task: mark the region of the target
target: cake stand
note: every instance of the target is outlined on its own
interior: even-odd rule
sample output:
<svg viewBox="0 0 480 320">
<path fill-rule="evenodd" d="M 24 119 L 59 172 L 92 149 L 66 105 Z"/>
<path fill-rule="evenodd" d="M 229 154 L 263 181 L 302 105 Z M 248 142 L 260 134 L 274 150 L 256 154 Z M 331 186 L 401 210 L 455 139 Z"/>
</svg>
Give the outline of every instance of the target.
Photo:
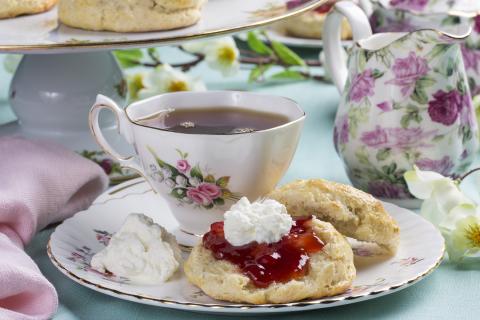
<svg viewBox="0 0 480 320">
<path fill-rule="evenodd" d="M 304 12 L 320 5 L 328 0 L 317 0 L 307 1 L 301 6 L 291 9 L 286 6 L 287 0 L 257 0 L 253 1 L 237 0 L 209 0 L 203 9 L 202 18 L 197 24 L 191 27 L 162 32 L 128 33 L 96 32 L 70 28 L 58 22 L 56 8 L 46 13 L 3 20 L 0 20 L 0 53 L 20 53 L 24 55 L 10 85 L 9 98 L 10 104 L 19 121 L 0 127 L 0 135 L 10 133 L 19 133 L 27 137 L 44 138 L 55 140 L 74 150 L 94 150 L 98 148 L 90 136 L 88 125 L 88 112 L 97 94 L 101 93 L 114 99 L 121 105 L 125 104 L 127 97 L 127 89 L 122 73 L 110 50 L 153 47 L 167 45 L 178 45 L 191 40 L 230 34 L 263 26 Z M 113 118 L 104 117 L 102 124 L 106 135 L 114 139 L 119 136 L 114 134 L 115 124 Z"/>
</svg>

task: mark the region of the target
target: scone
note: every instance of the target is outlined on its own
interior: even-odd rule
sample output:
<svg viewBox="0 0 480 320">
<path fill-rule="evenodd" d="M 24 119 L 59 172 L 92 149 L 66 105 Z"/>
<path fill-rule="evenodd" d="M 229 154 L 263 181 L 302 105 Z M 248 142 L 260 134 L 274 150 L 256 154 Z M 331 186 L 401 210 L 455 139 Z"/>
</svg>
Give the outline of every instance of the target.
<svg viewBox="0 0 480 320">
<path fill-rule="evenodd" d="M 307 12 L 303 14 L 292 17 L 280 22 L 277 26 L 281 29 L 288 35 L 295 37 L 303 38 L 322 39 L 323 27 L 327 15 L 333 4 L 331 3 L 327 3 L 313 10 Z M 352 31 L 347 19 L 342 19 L 341 38 L 343 40 L 347 40 L 352 39 Z M 301 1 L 295 0 L 288 3 L 292 3 L 290 6 L 303 2 Z"/>
<path fill-rule="evenodd" d="M 61 22 L 68 26 L 90 30 L 101 31 L 128 32 L 137 32 L 167 30 L 190 26 L 198 22 L 201 16 L 201 9 L 206 0 L 125 0 L 121 1 L 111 0 L 60 0 L 59 9 L 59 18 Z"/>
<path fill-rule="evenodd" d="M 374 242 L 391 253 L 395 253 L 399 244 L 400 229 L 396 222 L 385 210 L 381 202 L 370 195 L 351 186 L 319 179 L 312 180 L 300 180 L 289 183 L 271 192 L 268 197 L 282 203 L 287 207 L 288 213 L 294 216 L 315 215 L 319 220 L 330 222 L 338 231 L 344 235 L 361 241 Z"/>
<path fill-rule="evenodd" d="M 15 17 L 21 15 L 41 13 L 50 10 L 59 0 L 6 0 L 2 2 L 0 8 L 0 19 L 6 18 L 10 18 Z"/>
<path fill-rule="evenodd" d="M 356 275 L 352 251 L 347 241 L 331 224 L 312 218 L 310 221 L 312 230 L 316 236 L 323 244 L 323 248 L 317 252 L 309 255 L 308 268 L 304 276 L 283 282 L 273 282 L 265 287 L 259 287 L 253 282 L 251 277 L 247 276 L 248 272 L 244 272 L 236 265 L 227 260 L 216 258 L 213 252 L 202 243 L 194 247 L 184 267 L 185 273 L 189 281 L 201 288 L 206 294 L 216 299 L 234 302 L 243 302 L 255 304 L 280 303 L 285 303 L 297 301 L 309 298 L 319 298 L 343 293 L 350 287 Z M 274 259 L 275 255 L 271 254 L 262 258 Z"/>
</svg>

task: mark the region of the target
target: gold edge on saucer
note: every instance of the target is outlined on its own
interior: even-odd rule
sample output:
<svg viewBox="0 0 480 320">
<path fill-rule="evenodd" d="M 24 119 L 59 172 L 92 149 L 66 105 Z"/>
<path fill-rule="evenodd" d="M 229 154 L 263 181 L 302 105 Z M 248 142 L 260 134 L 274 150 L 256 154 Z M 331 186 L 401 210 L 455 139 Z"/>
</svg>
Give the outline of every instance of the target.
<svg viewBox="0 0 480 320">
<path fill-rule="evenodd" d="M 372 291 L 365 294 L 348 296 L 332 297 L 325 299 L 321 299 L 278 304 L 261 304 L 257 305 L 249 304 L 233 304 L 229 305 L 215 304 L 208 304 L 188 302 L 182 302 L 166 299 L 160 299 L 148 296 L 144 296 L 120 291 L 116 289 L 112 289 L 92 282 L 82 278 L 70 271 L 59 262 L 54 256 L 51 249 L 51 235 L 47 245 L 47 252 L 48 256 L 54 265 L 63 273 L 77 282 L 85 285 L 88 287 L 92 287 L 92 286 L 104 291 L 108 291 L 117 295 L 132 297 L 141 300 L 147 300 L 169 305 L 180 305 L 188 307 L 200 307 L 216 309 L 247 309 L 270 308 L 303 307 L 319 304 L 329 304 L 345 300 L 354 300 L 372 295 L 376 295 L 390 291 L 397 290 L 417 282 L 429 275 L 440 265 L 444 258 L 445 252 L 445 245 L 443 242 L 442 253 L 436 261 L 423 273 L 415 277 L 401 283 L 382 289 L 383 290 Z"/>
</svg>

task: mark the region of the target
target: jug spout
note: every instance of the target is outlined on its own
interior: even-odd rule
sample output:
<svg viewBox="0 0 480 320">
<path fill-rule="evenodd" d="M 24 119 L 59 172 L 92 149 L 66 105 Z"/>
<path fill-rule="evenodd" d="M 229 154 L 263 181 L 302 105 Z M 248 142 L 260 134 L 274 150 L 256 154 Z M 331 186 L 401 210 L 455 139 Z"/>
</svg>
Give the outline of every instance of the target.
<svg viewBox="0 0 480 320">
<path fill-rule="evenodd" d="M 355 45 L 367 51 L 375 51 L 384 49 L 390 46 L 397 46 L 407 45 L 407 42 L 412 42 L 412 45 L 433 44 L 443 44 L 447 45 L 451 44 L 462 43 L 469 37 L 473 29 L 471 25 L 464 25 L 453 32 L 453 30 L 448 32 L 440 30 L 428 28 L 419 29 L 414 31 L 406 32 L 393 32 L 377 33 L 368 38 L 357 41 Z"/>
</svg>

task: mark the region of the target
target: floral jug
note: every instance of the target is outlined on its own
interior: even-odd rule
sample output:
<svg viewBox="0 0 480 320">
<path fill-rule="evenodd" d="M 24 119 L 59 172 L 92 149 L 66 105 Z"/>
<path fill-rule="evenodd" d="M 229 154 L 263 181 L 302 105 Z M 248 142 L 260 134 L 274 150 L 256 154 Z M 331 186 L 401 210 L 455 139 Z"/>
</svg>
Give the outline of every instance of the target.
<svg viewBox="0 0 480 320">
<path fill-rule="evenodd" d="M 459 43 L 468 36 L 470 29 L 465 30 L 464 34 L 456 36 L 429 29 L 407 33 L 381 33 L 373 35 L 366 14 L 352 2 L 343 1 L 337 3 L 326 19 L 324 33 L 326 66 L 342 96 L 335 120 L 334 133 L 334 142 L 337 151 L 344 162 L 348 175 L 353 185 L 383 199 L 410 207 L 418 206 L 418 202 L 413 200 L 407 189 L 403 176 L 404 172 L 415 165 L 424 170 L 432 170 L 448 176 L 462 175 L 473 161 L 478 144 L 477 127 Z M 341 55 L 340 26 L 344 15 L 352 26 L 354 41 L 346 63 Z"/>
<path fill-rule="evenodd" d="M 476 0 L 360 0 L 361 5 L 364 10 L 370 17 L 370 21 L 374 33 L 381 32 L 409 32 L 424 28 L 433 28 L 448 32 L 454 32 L 466 26 L 472 25 L 473 29 L 471 34 L 461 45 L 462 52 L 471 92 L 474 96 L 480 94 L 480 1 Z"/>
</svg>

